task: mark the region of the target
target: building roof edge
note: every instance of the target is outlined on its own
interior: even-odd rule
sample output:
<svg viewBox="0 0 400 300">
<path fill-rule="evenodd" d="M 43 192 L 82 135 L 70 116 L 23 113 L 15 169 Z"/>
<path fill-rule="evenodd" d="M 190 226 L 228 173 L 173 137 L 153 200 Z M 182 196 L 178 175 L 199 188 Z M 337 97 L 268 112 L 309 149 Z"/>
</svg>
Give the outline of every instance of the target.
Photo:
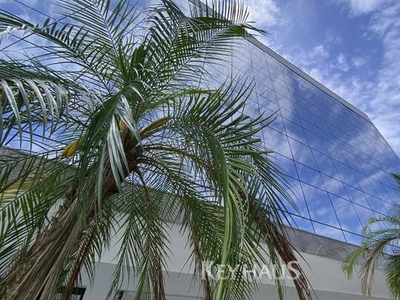
<svg viewBox="0 0 400 300">
<path fill-rule="evenodd" d="M 250 35 L 244 38 L 254 45 L 274 58 L 288 68 L 324 92 L 332 97 L 346 107 L 359 115 L 371 123 L 372 122 L 366 113 L 363 112 L 353 105 L 319 82 L 315 79 L 287 60 L 280 55 L 276 52 L 261 42 L 252 35 Z"/>
<path fill-rule="evenodd" d="M 276 52 L 258 40 L 252 35 L 250 34 L 244 38 L 253 44 L 263 51 L 270 55 L 285 66 L 321 90 L 332 97 L 340 103 L 352 111 L 356 113 L 362 117 L 369 122 L 373 124 L 371 120 L 366 113 L 363 112 L 353 105 L 348 102 L 344 99 L 328 88 L 321 83 L 316 80 L 296 66 L 284 58 Z M 210 8 L 201 0 L 188 0 L 189 3 L 201 9 Z"/>
</svg>

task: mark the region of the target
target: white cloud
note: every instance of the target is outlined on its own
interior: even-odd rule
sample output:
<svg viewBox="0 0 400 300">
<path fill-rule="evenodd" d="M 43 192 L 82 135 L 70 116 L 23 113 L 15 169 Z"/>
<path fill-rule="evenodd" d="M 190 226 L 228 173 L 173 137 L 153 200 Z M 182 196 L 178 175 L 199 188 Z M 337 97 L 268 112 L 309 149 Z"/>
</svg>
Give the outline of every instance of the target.
<svg viewBox="0 0 400 300">
<path fill-rule="evenodd" d="M 248 8 L 250 13 L 249 20 L 256 22 L 257 27 L 270 26 L 274 25 L 278 22 L 278 18 L 280 11 L 278 6 L 275 0 L 245 0 L 245 4 Z"/>
<path fill-rule="evenodd" d="M 377 126 L 395 149 L 400 154 L 400 129 L 398 125 L 400 121 L 400 30 L 400 23 L 399 19 L 400 11 L 400 3 L 398 2 L 381 11 L 376 15 L 371 26 L 372 30 L 382 39 L 384 50 L 383 63 L 379 71 L 376 89 L 377 91 L 375 98 L 372 99 L 369 113 Z"/>
<path fill-rule="evenodd" d="M 337 67 L 343 71 L 345 72 L 349 70 L 349 67 L 346 56 L 342 53 L 339 53 L 337 60 Z"/>
<path fill-rule="evenodd" d="M 305 49 L 297 47 L 291 47 L 289 52 L 285 46 L 275 47 L 279 53 L 283 54 L 283 56 L 291 62 L 292 62 L 297 66 L 309 72 L 314 69 L 314 67 L 319 65 L 322 62 L 328 62 L 331 55 L 328 49 L 327 44 L 329 45 L 329 43 L 322 43 L 323 44 L 318 44 L 314 46 L 310 49 Z"/>
<path fill-rule="evenodd" d="M 325 46 L 321 44 L 322 45 L 318 45 L 313 48 L 310 54 L 312 57 L 329 58 L 330 55 L 328 51 Z"/>
<path fill-rule="evenodd" d="M 382 45 L 383 57 L 377 59 L 383 61 L 372 76 L 364 76 L 364 73 L 346 71 L 367 65 L 369 57 L 351 57 L 340 54 L 335 58 L 332 54 L 328 56 L 316 55 L 315 47 L 308 49 L 294 49 L 289 45 L 281 46 L 279 50 L 289 60 L 326 86 L 369 115 L 373 122 L 396 152 L 400 155 L 400 109 L 400 17 L 400 2 L 385 5 L 371 16 L 371 21 L 367 26 L 368 34 L 373 36 Z M 324 49 L 329 49 L 332 44 L 323 41 Z M 377 5 L 373 0 L 370 4 L 365 4 L 364 10 L 368 7 L 373 7 L 373 2 Z M 346 1 L 356 6 L 358 1 Z"/>
<path fill-rule="evenodd" d="M 359 68 L 365 65 L 366 63 L 367 62 L 365 58 L 361 57 L 354 57 L 351 59 L 351 63 L 355 68 Z"/>
<path fill-rule="evenodd" d="M 360 15 L 370 13 L 381 7 L 382 5 L 391 1 L 392 0 L 334 0 L 339 3 L 343 3 L 349 6 L 350 10 L 353 15 Z"/>
</svg>

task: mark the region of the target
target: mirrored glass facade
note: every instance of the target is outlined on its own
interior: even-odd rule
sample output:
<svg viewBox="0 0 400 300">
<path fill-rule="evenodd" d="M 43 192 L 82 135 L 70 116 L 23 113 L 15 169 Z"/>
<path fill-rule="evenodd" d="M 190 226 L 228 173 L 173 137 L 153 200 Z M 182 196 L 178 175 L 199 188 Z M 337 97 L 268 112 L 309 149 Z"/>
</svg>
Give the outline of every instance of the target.
<svg viewBox="0 0 400 300">
<path fill-rule="evenodd" d="M 362 227 L 371 216 L 379 217 L 390 212 L 398 198 L 394 183 L 389 174 L 400 170 L 400 160 L 367 116 L 315 81 L 253 38 L 239 40 L 233 47 L 233 53 L 229 62 L 207 66 L 213 80 L 206 85 L 221 85 L 226 79 L 233 78 L 238 79 L 245 84 L 254 83 L 254 91 L 245 108 L 245 113 L 252 116 L 262 114 L 275 114 L 276 118 L 273 123 L 260 134 L 265 147 L 274 151 L 273 158 L 287 176 L 293 191 L 297 209 L 288 210 L 298 228 L 321 235 L 350 243 L 360 243 Z"/>
</svg>

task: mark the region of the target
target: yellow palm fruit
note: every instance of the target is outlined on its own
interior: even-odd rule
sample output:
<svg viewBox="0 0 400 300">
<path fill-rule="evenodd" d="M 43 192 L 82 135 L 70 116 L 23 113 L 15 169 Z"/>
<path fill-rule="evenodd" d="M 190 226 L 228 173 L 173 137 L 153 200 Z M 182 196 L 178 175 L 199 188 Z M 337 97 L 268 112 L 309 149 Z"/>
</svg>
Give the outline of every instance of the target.
<svg viewBox="0 0 400 300">
<path fill-rule="evenodd" d="M 119 127 L 120 131 L 124 131 L 127 127 L 124 121 L 122 120 L 120 120 L 118 126 L 119 124 Z"/>
<path fill-rule="evenodd" d="M 82 147 L 84 141 L 84 137 L 81 137 L 70 144 L 65 148 L 62 154 L 67 157 L 69 157 L 73 156 L 76 152 L 77 151 Z"/>
<path fill-rule="evenodd" d="M 158 120 L 155 121 L 141 131 L 140 134 L 141 138 L 145 138 L 146 137 L 154 131 L 166 125 L 166 123 L 172 118 L 169 116 L 158 119 Z"/>
</svg>

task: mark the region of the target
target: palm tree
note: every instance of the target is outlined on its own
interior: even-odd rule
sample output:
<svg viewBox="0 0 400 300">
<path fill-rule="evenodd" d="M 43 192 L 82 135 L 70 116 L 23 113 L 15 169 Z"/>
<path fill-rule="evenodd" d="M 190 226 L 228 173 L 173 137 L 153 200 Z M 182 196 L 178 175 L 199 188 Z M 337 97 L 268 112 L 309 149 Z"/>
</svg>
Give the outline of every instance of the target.
<svg viewBox="0 0 400 300">
<path fill-rule="evenodd" d="M 384 270 L 386 274 L 386 281 L 390 292 L 394 299 L 400 299 L 400 255 L 398 249 L 398 243 L 400 240 L 400 204 L 392 215 L 386 216 L 379 218 L 371 218 L 364 227 L 363 233 L 364 237 L 361 246 L 356 250 L 349 254 L 342 264 L 342 268 L 349 278 L 353 276 L 357 263 L 362 263 L 359 275 L 362 283 L 362 292 L 366 295 L 371 296 L 375 266 L 381 262 L 384 264 Z M 400 174 L 393 174 L 393 177 L 400 187 Z M 385 253 L 391 253 L 390 255 Z"/>
<path fill-rule="evenodd" d="M 161 0 L 156 6 L 141 10 L 125 0 L 115 3 L 110 0 L 63 0 L 58 3 L 61 19 L 53 17 L 40 25 L 35 25 L 9 12 L 0 11 L 0 30 L 4 41 L 10 33 L 34 46 L 24 49 L 29 58 L 2 57 L 0 61 L 0 100 L 2 112 L 0 122 L 1 147 L 20 141 L 20 148 L 41 149 L 36 155 L 20 154 L 5 154 L 1 156 L 0 199 L 1 220 L 0 229 L 0 298 L 5 299 L 51 299 L 62 290 L 62 299 L 68 299 L 83 270 L 93 279 L 95 272 L 95 262 L 111 244 L 114 234 L 121 234 L 121 244 L 109 294 L 111 298 L 130 273 L 138 278 L 137 300 L 153 293 L 154 299 L 165 299 L 163 272 L 168 255 L 170 220 L 179 220 L 182 234 L 188 239 L 199 273 L 204 260 L 239 266 L 268 263 L 279 264 L 281 258 L 286 263 L 296 260 L 295 251 L 287 240 L 281 212 L 289 199 L 279 174 L 256 135 L 272 120 L 263 116 L 252 119 L 242 113 L 252 87 L 237 88 L 234 80 L 212 90 L 204 88 L 198 83 L 206 77 L 205 64 L 219 62 L 224 55 L 229 55 L 233 40 L 247 35 L 248 29 L 261 32 L 247 22 L 247 10 L 237 1 L 223 2 L 208 9 L 193 9 L 189 17 L 171 0 Z M 256 282 L 235 271 L 220 280 L 202 280 L 206 299 L 249 299 Z M 299 266 L 300 277 L 295 282 L 299 297 L 304 300 L 310 296 L 308 282 Z M 282 296 L 281 281 L 276 282 Z"/>
</svg>

